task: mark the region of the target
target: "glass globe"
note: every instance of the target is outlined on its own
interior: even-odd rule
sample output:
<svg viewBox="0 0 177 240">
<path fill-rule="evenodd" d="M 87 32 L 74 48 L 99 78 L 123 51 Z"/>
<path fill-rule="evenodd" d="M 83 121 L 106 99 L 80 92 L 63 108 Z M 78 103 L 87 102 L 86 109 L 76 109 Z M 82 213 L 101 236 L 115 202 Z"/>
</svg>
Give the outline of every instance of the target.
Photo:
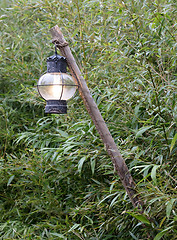
<svg viewBox="0 0 177 240">
<path fill-rule="evenodd" d="M 72 76 L 69 75 L 65 73 L 55 72 L 51 72 L 53 73 L 47 73 L 41 76 L 39 80 L 37 85 L 39 94 L 46 100 L 67 100 L 74 96 L 75 92 L 77 88 L 73 79 Z"/>
</svg>

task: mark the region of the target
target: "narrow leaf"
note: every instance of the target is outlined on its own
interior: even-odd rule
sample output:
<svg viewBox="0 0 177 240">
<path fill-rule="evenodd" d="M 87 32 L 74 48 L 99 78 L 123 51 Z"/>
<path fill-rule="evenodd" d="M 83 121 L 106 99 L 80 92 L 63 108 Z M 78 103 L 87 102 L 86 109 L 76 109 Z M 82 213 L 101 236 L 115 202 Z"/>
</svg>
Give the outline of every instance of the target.
<svg viewBox="0 0 177 240">
<path fill-rule="evenodd" d="M 149 129 L 153 127 L 154 126 L 147 126 L 145 127 L 140 128 L 138 132 L 137 132 L 135 137 L 137 138 L 143 136 L 141 135 Z"/>
<path fill-rule="evenodd" d="M 69 230 L 68 232 L 70 232 L 74 230 L 80 226 L 80 224 L 74 224 Z"/>
<path fill-rule="evenodd" d="M 168 230 L 169 230 L 173 227 L 168 227 L 170 228 L 165 229 L 159 233 L 155 236 L 154 240 L 160 240 Z"/>
<path fill-rule="evenodd" d="M 81 158 L 78 164 L 78 169 L 79 173 L 81 173 L 83 165 L 86 159 L 85 155 L 84 157 Z"/>
<path fill-rule="evenodd" d="M 131 212 L 127 212 L 128 214 L 140 221 L 146 224 L 150 224 L 150 222 L 147 218 L 147 217 L 141 214 L 136 214 Z"/>
<path fill-rule="evenodd" d="M 130 234 L 133 239 L 138 240 L 138 239 L 133 233 L 129 231 Z"/>
<path fill-rule="evenodd" d="M 166 216 L 165 216 L 160 223 L 159 226 L 161 228 L 163 224 L 166 219 Z"/>
<path fill-rule="evenodd" d="M 15 176 L 16 175 L 12 175 L 9 179 L 7 185 L 8 187 L 10 185 L 13 180 Z"/>
<path fill-rule="evenodd" d="M 111 202 L 110 207 L 109 205 L 110 209 L 114 204 L 116 201 L 118 197 L 120 197 L 118 194 Z"/>
<path fill-rule="evenodd" d="M 172 209 L 173 205 L 176 200 L 177 199 L 171 199 L 171 200 L 167 202 L 166 207 L 166 215 L 168 219 L 169 219 Z"/>
<path fill-rule="evenodd" d="M 75 145 L 73 145 L 66 147 L 64 150 L 64 154 L 67 154 L 71 149 L 75 147 Z"/>
<path fill-rule="evenodd" d="M 67 138 L 68 137 L 68 133 L 65 132 L 59 129 L 55 130 L 59 133 L 60 133 L 61 136 Z"/>
<path fill-rule="evenodd" d="M 91 164 L 91 168 L 92 174 L 93 176 L 95 171 L 95 167 L 96 161 L 95 160 L 91 160 L 90 162 Z"/>
<path fill-rule="evenodd" d="M 154 183 L 157 184 L 156 174 L 156 170 L 160 167 L 160 165 L 157 165 L 153 166 L 151 173 L 151 177 Z"/>
<path fill-rule="evenodd" d="M 49 233 L 52 235 L 63 239 L 67 240 L 67 239 L 63 234 L 53 233 Z"/>
<path fill-rule="evenodd" d="M 116 194 L 118 193 L 114 193 L 112 194 L 111 194 L 107 196 L 100 201 L 98 205 L 99 205 L 108 198 L 109 198 L 115 195 Z"/>
<path fill-rule="evenodd" d="M 171 152 L 176 142 L 177 138 L 177 132 L 172 140 L 170 148 L 170 152 Z"/>
</svg>

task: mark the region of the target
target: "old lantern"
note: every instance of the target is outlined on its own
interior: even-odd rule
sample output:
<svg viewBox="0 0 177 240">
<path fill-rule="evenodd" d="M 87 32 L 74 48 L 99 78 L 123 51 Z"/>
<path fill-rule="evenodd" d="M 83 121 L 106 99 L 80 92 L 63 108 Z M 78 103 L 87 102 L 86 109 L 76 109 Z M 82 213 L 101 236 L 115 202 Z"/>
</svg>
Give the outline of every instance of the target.
<svg viewBox="0 0 177 240">
<path fill-rule="evenodd" d="M 57 54 L 57 50 L 55 45 L 55 54 L 52 56 L 47 58 L 47 73 L 46 73 L 40 77 L 37 85 L 38 91 L 42 98 L 44 98 L 46 101 L 45 113 L 63 114 L 67 113 L 67 103 L 66 101 L 73 97 L 77 88 L 77 86 L 72 76 L 66 73 L 66 69 L 67 65 L 66 58 Z"/>
</svg>

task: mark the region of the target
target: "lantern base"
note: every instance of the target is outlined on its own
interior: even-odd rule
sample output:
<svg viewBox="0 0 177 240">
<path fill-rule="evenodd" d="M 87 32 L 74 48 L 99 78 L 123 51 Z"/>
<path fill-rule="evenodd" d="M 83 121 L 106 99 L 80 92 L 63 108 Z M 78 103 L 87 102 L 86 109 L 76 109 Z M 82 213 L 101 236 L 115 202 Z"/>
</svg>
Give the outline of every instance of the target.
<svg viewBox="0 0 177 240">
<path fill-rule="evenodd" d="M 47 100 L 46 102 L 45 113 L 54 114 L 66 114 L 67 112 L 67 105 L 66 100 Z"/>
</svg>

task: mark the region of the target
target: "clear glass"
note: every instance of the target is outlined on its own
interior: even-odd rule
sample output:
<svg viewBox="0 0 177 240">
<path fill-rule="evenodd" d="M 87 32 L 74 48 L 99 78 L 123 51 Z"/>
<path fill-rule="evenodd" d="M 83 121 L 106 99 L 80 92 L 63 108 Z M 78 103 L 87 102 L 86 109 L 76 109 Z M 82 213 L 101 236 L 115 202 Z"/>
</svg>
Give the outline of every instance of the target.
<svg viewBox="0 0 177 240">
<path fill-rule="evenodd" d="M 46 100 L 67 100 L 74 96 L 77 86 L 73 86 L 76 84 L 71 76 L 65 73 L 47 73 L 43 75 L 42 75 L 39 80 L 38 83 L 38 90 L 41 96 Z"/>
</svg>

